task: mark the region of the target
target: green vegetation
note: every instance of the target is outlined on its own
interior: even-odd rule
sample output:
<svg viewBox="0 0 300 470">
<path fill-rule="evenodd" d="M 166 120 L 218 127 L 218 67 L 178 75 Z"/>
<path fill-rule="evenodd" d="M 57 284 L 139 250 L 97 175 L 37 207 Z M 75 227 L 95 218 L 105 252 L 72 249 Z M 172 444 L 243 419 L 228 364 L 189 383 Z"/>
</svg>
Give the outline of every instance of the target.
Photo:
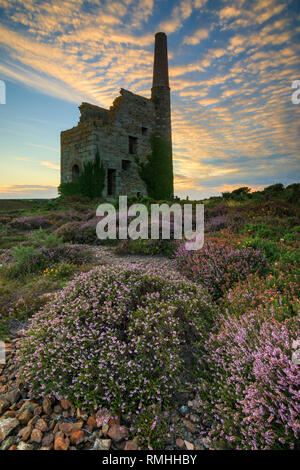
<svg viewBox="0 0 300 470">
<path fill-rule="evenodd" d="M 300 247 L 299 184 L 285 186 L 278 184 L 252 194 L 245 186 L 223 196 L 205 199 L 205 243 L 202 250 L 186 253 L 180 240 L 122 240 L 113 248 L 118 254 L 149 255 L 148 267 L 142 269 L 126 265 L 92 269 L 99 261 L 88 258 L 86 244 L 95 245 L 96 207 L 102 199 L 77 196 L 62 197 L 51 201 L 0 202 L 0 230 L 2 242 L 0 249 L 0 340 L 12 337 L 16 329 L 30 325 L 21 350 L 22 366 L 36 392 L 42 385 L 72 399 L 75 405 L 84 405 L 87 409 L 100 405 L 120 413 L 125 423 L 132 425 L 129 438 L 136 438 L 142 448 L 161 448 L 181 434 L 170 425 L 170 417 L 179 407 L 177 393 L 193 390 L 195 411 L 200 417 L 201 434 L 211 437 L 211 448 L 234 449 L 300 449 L 298 416 L 293 411 L 299 403 L 296 391 L 298 367 L 292 360 L 292 343 L 300 335 L 299 316 L 300 294 Z M 155 272 L 152 255 L 170 256 L 183 273 L 176 273 L 169 269 L 170 261 Z M 128 199 L 128 206 L 137 201 L 150 207 L 151 203 L 173 204 L 171 200 L 132 197 Z M 34 350 L 40 352 L 40 361 L 29 361 Z M 63 289 L 63 295 L 53 298 L 55 292 Z M 29 323 L 35 313 L 40 321 Z M 202 201 L 187 201 L 194 204 Z"/>
<path fill-rule="evenodd" d="M 61 184 L 58 189 L 61 196 L 66 196 L 81 195 L 90 199 L 101 197 L 104 186 L 105 176 L 105 171 L 102 163 L 100 159 L 99 151 L 97 150 L 94 161 L 89 161 L 85 163 L 83 168 L 77 180 L 70 182 Z"/>
<path fill-rule="evenodd" d="M 170 199 L 173 197 L 173 172 L 171 148 L 170 144 L 158 135 L 152 134 L 150 139 L 151 149 L 151 153 L 148 157 L 147 163 L 138 162 L 139 166 L 139 172 L 140 176 L 146 185 L 149 197 L 153 198 L 157 200 Z"/>
</svg>

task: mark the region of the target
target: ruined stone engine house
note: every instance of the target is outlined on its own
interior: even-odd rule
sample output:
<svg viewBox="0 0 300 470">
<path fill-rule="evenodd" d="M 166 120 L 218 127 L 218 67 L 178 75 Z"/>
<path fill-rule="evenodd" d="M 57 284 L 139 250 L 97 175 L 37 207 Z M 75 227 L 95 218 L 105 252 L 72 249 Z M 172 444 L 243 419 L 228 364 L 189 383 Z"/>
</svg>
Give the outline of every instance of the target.
<svg viewBox="0 0 300 470">
<path fill-rule="evenodd" d="M 167 38 L 165 33 L 159 32 L 155 36 L 153 79 L 150 99 L 133 93 L 122 88 L 119 95 L 114 101 L 109 110 L 84 102 L 79 107 L 81 115 L 78 125 L 69 130 L 61 132 L 61 183 L 71 182 L 77 179 L 86 161 L 93 160 L 98 149 L 105 171 L 105 181 L 102 196 L 108 198 L 113 198 L 118 195 L 137 196 L 147 196 L 147 189 L 144 181 L 140 178 L 137 161 L 146 162 L 151 150 L 149 137 L 155 133 L 171 144 L 171 125 L 170 92 L 168 71 Z"/>
</svg>

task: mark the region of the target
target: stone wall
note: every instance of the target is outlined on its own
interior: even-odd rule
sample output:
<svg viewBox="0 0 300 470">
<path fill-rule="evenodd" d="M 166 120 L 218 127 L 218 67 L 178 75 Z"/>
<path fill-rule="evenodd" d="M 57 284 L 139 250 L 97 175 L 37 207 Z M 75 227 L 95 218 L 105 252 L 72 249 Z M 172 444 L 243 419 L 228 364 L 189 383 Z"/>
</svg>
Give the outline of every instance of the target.
<svg viewBox="0 0 300 470">
<path fill-rule="evenodd" d="M 155 129 L 155 120 L 154 107 L 152 101 L 123 89 L 121 89 L 120 93 L 109 110 L 84 103 L 80 106 L 81 116 L 80 121 L 76 127 L 61 133 L 61 182 L 67 182 L 72 180 L 72 168 L 76 163 L 82 169 L 84 162 L 94 158 L 98 147 L 100 156 L 106 170 L 106 176 L 103 196 L 108 197 L 107 181 L 108 177 L 108 169 L 115 170 L 116 182 L 115 195 L 147 195 L 146 186 L 139 176 L 136 160 L 145 161 L 151 150 L 149 140 L 151 134 Z M 130 153 L 129 137 L 136 139 L 136 153 Z M 122 165 L 123 160 L 128 163 Z"/>
</svg>

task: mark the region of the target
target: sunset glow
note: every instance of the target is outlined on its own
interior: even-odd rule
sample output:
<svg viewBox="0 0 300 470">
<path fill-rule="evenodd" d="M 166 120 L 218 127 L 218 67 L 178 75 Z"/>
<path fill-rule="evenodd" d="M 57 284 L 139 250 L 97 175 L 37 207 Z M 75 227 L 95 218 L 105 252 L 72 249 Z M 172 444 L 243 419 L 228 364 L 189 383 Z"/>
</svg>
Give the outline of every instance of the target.
<svg viewBox="0 0 300 470">
<path fill-rule="evenodd" d="M 59 183 L 59 132 L 77 125 L 79 113 L 77 106 L 83 101 L 109 108 L 121 87 L 150 98 L 152 75 L 154 33 L 163 30 L 168 36 L 175 184 L 175 193 L 181 197 L 202 198 L 247 185 L 256 190 L 278 182 L 288 184 L 299 181 L 300 131 L 300 106 L 292 103 L 292 82 L 300 79 L 300 0 L 230 0 L 128 0 L 110 1 L 68 0 L 64 1 L 0 0 L 0 79 L 6 83 L 6 104 L 0 105 L 1 172 L 0 177 L 0 198 L 35 198 L 56 197 Z"/>
</svg>

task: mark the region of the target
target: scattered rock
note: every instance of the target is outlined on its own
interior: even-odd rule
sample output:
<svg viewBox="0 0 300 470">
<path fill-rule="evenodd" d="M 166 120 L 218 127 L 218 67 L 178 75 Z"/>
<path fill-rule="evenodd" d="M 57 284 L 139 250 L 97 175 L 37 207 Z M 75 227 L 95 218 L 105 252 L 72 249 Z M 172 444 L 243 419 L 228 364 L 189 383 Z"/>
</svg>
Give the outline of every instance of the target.
<svg viewBox="0 0 300 470">
<path fill-rule="evenodd" d="M 125 445 L 124 450 L 138 450 L 138 444 L 136 440 L 130 440 L 128 441 L 127 441 Z"/>
<path fill-rule="evenodd" d="M 45 420 L 41 418 L 40 420 L 39 418 L 35 425 L 35 428 L 41 431 L 42 432 L 46 432 L 48 430 L 48 426 Z"/>
<path fill-rule="evenodd" d="M 109 425 L 106 423 L 105 422 L 102 426 L 102 431 L 103 435 L 107 435 L 107 434 L 109 430 Z"/>
<path fill-rule="evenodd" d="M 42 414 L 42 408 L 41 406 L 37 406 L 36 408 L 35 406 L 34 413 L 33 411 L 34 416 L 38 416 Z"/>
<path fill-rule="evenodd" d="M 96 439 L 94 443 L 94 445 L 92 449 L 90 450 L 109 450 L 111 446 L 111 439 Z"/>
<path fill-rule="evenodd" d="M 195 424 L 190 421 L 190 420 L 183 418 L 183 423 L 188 430 L 188 431 L 192 433 L 196 433 L 197 432 L 197 428 Z"/>
<path fill-rule="evenodd" d="M 4 415 L 7 419 L 7 417 L 13 418 L 16 417 L 16 411 L 10 409 L 8 410 L 4 413 Z"/>
<path fill-rule="evenodd" d="M 31 435 L 32 431 L 32 427 L 31 425 L 27 425 L 27 426 L 23 428 L 19 431 L 18 436 L 19 437 L 21 441 L 27 441 Z"/>
<path fill-rule="evenodd" d="M 186 405 L 182 405 L 179 410 L 182 416 L 185 416 L 188 412 L 189 410 L 187 406 Z"/>
<path fill-rule="evenodd" d="M 97 412 L 95 417 L 96 421 L 98 427 L 100 427 L 104 424 L 108 424 L 108 423 L 111 418 L 111 417 L 110 413 L 107 410 L 103 409 L 105 410 L 100 410 Z"/>
<path fill-rule="evenodd" d="M 121 414 L 119 413 L 117 414 L 116 415 L 111 417 L 108 422 L 109 427 L 114 426 L 112 425 L 116 424 L 120 425 L 121 419 Z"/>
<path fill-rule="evenodd" d="M 17 450 L 33 450 L 33 446 L 31 444 L 23 442 L 20 442 L 17 446 Z"/>
<path fill-rule="evenodd" d="M 45 397 L 43 400 L 43 402 L 42 407 L 45 414 L 50 415 L 51 415 L 52 411 L 51 402 L 49 398 Z"/>
<path fill-rule="evenodd" d="M 71 444 L 76 445 L 77 445 L 81 444 L 84 440 L 84 431 L 74 428 L 70 436 L 70 440 Z"/>
<path fill-rule="evenodd" d="M 3 398 L 0 398 L 0 414 L 4 413 L 10 406 L 10 402 L 7 400 Z"/>
<path fill-rule="evenodd" d="M 59 430 L 63 432 L 64 434 L 69 435 L 71 434 L 74 429 L 76 429 L 72 423 L 66 422 L 62 422 L 60 423 L 59 424 Z"/>
<path fill-rule="evenodd" d="M 45 447 L 51 447 L 53 443 L 54 439 L 54 437 L 52 433 L 51 432 L 44 435 L 42 441 L 42 446 Z"/>
<path fill-rule="evenodd" d="M 64 439 L 63 437 L 59 437 L 55 439 L 54 446 L 54 450 L 68 450 L 69 444 L 69 440 L 68 438 Z"/>
<path fill-rule="evenodd" d="M 109 428 L 108 435 L 113 441 L 117 442 L 117 443 L 122 441 L 123 440 L 128 437 L 128 431 L 126 427 L 115 424 Z"/>
<path fill-rule="evenodd" d="M 89 418 L 88 417 L 87 413 L 82 410 L 81 410 L 78 408 L 77 407 L 76 413 L 76 417 L 79 419 L 81 419 L 85 421 Z"/>
<path fill-rule="evenodd" d="M 194 444 L 190 442 L 185 440 L 184 443 L 188 451 L 189 450 L 193 450 L 195 449 Z"/>
<path fill-rule="evenodd" d="M 3 450 L 8 450 L 11 446 L 15 444 L 16 440 L 16 436 L 10 436 L 4 440 L 1 445 L 0 449 Z"/>
<path fill-rule="evenodd" d="M 194 414 L 190 414 L 190 420 L 194 423 L 199 423 L 200 421 L 200 420 L 199 416 L 198 416 Z"/>
<path fill-rule="evenodd" d="M 15 389 L 6 393 L 0 397 L 0 398 L 5 400 L 9 402 L 11 406 L 19 400 L 21 396 L 20 391 L 19 389 Z"/>
<path fill-rule="evenodd" d="M 65 399 L 63 400 L 61 400 L 60 405 L 61 403 L 61 407 L 65 410 L 68 410 L 72 405 L 72 404 L 69 400 Z"/>
<path fill-rule="evenodd" d="M 31 438 L 30 438 L 32 442 L 39 443 L 37 444 L 41 443 L 43 434 L 42 433 L 39 429 L 33 429 L 32 433 L 31 434 Z"/>
<path fill-rule="evenodd" d="M 22 425 L 26 425 L 31 419 L 33 415 L 31 410 L 27 408 L 19 415 L 18 414 L 18 419 Z"/>
<path fill-rule="evenodd" d="M 0 443 L 14 431 L 18 428 L 20 424 L 18 420 L 15 418 L 8 418 L 0 421 Z"/>
<path fill-rule="evenodd" d="M 184 440 L 180 438 L 177 438 L 176 441 L 176 446 L 180 449 L 184 449 L 185 445 Z"/>
<path fill-rule="evenodd" d="M 94 432 L 92 431 L 97 428 L 97 423 L 95 417 L 91 416 L 90 416 L 87 421 L 87 428 L 90 432 Z"/>
</svg>

